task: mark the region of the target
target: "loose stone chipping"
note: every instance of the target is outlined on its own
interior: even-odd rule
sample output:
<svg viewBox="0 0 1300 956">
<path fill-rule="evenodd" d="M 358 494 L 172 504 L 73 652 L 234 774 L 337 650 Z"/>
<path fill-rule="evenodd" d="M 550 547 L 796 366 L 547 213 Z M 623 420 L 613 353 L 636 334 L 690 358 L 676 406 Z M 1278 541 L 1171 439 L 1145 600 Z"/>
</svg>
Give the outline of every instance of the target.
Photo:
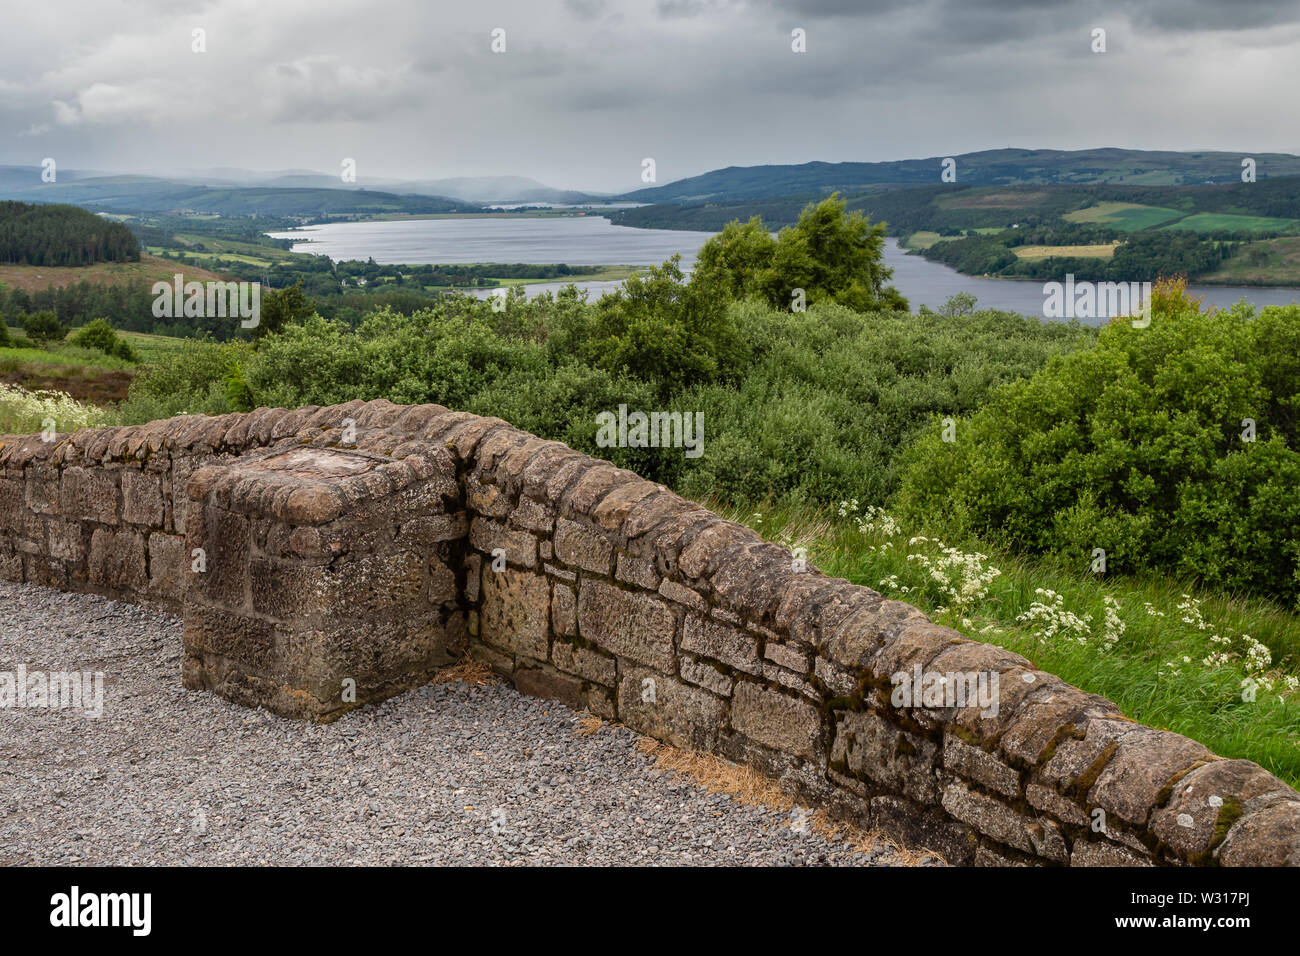
<svg viewBox="0 0 1300 956">
<path fill-rule="evenodd" d="M 159 604 L 184 613 L 184 686 L 209 689 L 238 702 L 320 721 L 424 683 L 436 667 L 467 652 L 530 693 L 590 711 L 662 740 L 747 762 L 842 816 L 942 851 L 952 862 L 1009 865 L 1300 864 L 1300 795 L 1249 761 L 1223 761 L 1191 740 L 1126 721 L 1110 701 L 1080 692 L 1016 656 L 933 624 L 914 607 L 795 565 L 788 552 L 633 474 L 491 420 L 431 406 L 405 408 L 380 401 L 216 417 L 187 416 L 135 428 L 87 430 L 46 442 L 32 436 L 0 437 L 0 578 Z M 998 674 L 999 707 L 899 705 L 890 697 L 894 674 L 914 670 Z"/>
<path fill-rule="evenodd" d="M 15 661 L 106 671 L 103 718 L 91 721 L 71 710 L 0 709 L 0 865 L 360 866 L 365 865 L 557 865 L 898 866 L 920 861 L 881 842 L 860 846 L 807 827 L 793 811 L 741 802 L 663 768 L 641 750 L 646 741 L 616 724 L 586 734 L 589 720 L 551 699 L 521 695 L 506 684 L 440 680 L 323 724 L 292 721 L 182 689 L 175 679 L 182 655 L 182 621 L 171 614 L 90 596 L 0 582 L 0 669 Z"/>
</svg>

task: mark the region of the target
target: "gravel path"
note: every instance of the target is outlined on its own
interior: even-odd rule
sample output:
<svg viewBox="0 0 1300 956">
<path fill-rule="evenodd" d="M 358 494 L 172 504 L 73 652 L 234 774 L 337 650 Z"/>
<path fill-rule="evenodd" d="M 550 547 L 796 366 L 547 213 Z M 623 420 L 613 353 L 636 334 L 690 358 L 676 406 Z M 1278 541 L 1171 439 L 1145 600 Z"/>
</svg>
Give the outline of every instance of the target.
<svg viewBox="0 0 1300 956">
<path fill-rule="evenodd" d="M 555 702 L 521 696 L 507 685 L 431 684 L 323 726 L 287 720 L 180 688 L 181 621 L 173 615 L 96 598 L 0 582 L 0 671 L 104 671 L 103 714 L 97 720 L 71 709 L 0 708 L 0 864 L 567 864 L 896 865 L 903 861 L 884 843 L 864 853 L 793 823 L 790 812 L 744 805 L 665 770 L 635 748 L 638 735 L 609 724 L 590 736 L 578 733 L 579 715 Z"/>
</svg>

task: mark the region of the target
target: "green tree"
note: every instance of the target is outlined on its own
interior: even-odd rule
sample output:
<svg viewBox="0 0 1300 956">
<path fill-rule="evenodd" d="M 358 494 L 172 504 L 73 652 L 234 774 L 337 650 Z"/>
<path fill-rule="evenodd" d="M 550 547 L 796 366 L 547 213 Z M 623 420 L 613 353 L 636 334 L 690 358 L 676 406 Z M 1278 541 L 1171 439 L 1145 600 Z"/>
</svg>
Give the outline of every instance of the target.
<svg viewBox="0 0 1300 956">
<path fill-rule="evenodd" d="M 28 338 L 41 347 L 63 340 L 67 333 L 67 329 L 61 324 L 53 311 L 42 311 L 24 316 L 22 324 Z"/>
<path fill-rule="evenodd" d="M 950 317 L 969 315 L 975 311 L 977 299 L 973 294 L 966 292 L 959 292 L 949 297 L 938 310 L 938 314 Z"/>
<path fill-rule="evenodd" d="M 620 289 L 599 299 L 587 333 L 575 343 L 590 364 L 613 373 L 626 372 L 654 385 L 662 398 L 694 383 L 727 381 L 735 376 L 746 358 L 745 346 L 728 311 L 729 300 L 710 279 L 699 276 L 687 283 L 679 267 L 680 256 L 675 256 L 661 267 L 651 267 L 647 276 L 631 276 Z"/>
<path fill-rule="evenodd" d="M 772 267 L 777 243 L 757 215 L 744 224 L 735 219 L 704 244 L 698 253 L 693 275 L 703 281 L 712 283 L 731 298 L 740 299 L 752 295 L 762 295 L 762 287 L 765 275 Z"/>
<path fill-rule="evenodd" d="M 316 312 L 316 306 L 303 290 L 303 283 L 300 278 L 295 284 L 280 290 L 271 290 L 264 295 L 261 303 L 259 324 L 251 330 L 252 338 L 257 339 L 282 330 L 288 325 L 299 324 Z"/>
<path fill-rule="evenodd" d="M 706 243 L 699 254 L 695 276 L 716 290 L 733 297 L 757 295 L 779 309 L 789 310 L 818 303 L 835 302 L 861 312 L 908 309 L 907 301 L 891 286 L 885 285 L 893 274 L 883 260 L 885 224 L 872 225 L 861 211 L 848 212 L 846 202 L 836 193 L 819 203 L 806 206 L 794 226 L 786 227 L 773 239 L 756 216 L 744 224 L 734 221 Z"/>
</svg>

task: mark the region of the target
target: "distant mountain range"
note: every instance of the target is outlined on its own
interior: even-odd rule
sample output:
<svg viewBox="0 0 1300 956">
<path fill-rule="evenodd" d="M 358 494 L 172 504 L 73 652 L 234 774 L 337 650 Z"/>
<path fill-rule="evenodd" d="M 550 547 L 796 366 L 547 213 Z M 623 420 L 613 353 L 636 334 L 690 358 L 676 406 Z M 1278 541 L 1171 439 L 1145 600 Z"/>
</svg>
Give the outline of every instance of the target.
<svg viewBox="0 0 1300 956">
<path fill-rule="evenodd" d="M 371 179 L 359 184 L 341 183 L 339 176 L 310 171 L 296 170 L 248 177 L 232 178 L 223 183 L 218 180 L 208 180 L 209 185 L 239 185 L 278 188 L 317 188 L 378 190 L 400 195 L 418 195 L 442 197 L 480 205 L 532 203 L 586 203 L 603 200 L 603 196 L 579 191 L 555 189 L 530 178 L 517 176 L 458 177 L 428 180 Z"/>
<path fill-rule="evenodd" d="M 229 214 L 298 215 L 334 214 L 358 209 L 358 202 L 344 198 L 348 193 L 369 193 L 359 208 L 375 207 L 375 197 L 384 197 L 380 205 L 390 212 L 451 212 L 467 205 L 600 202 L 606 197 L 576 191 L 555 189 L 527 177 L 462 177 L 432 180 L 372 179 L 357 184 L 341 182 L 340 177 L 303 169 L 264 173 L 229 168 L 136 175 L 108 174 L 82 170 L 58 170 L 56 183 L 43 183 L 40 167 L 0 166 L 0 198 L 42 202 L 62 202 L 114 210 L 163 211 L 188 210 Z M 325 190 L 336 195 L 322 198 Z"/>
<path fill-rule="evenodd" d="M 1178 152 L 1105 148 L 1079 151 L 1015 149 L 1010 148 L 953 155 L 957 183 L 977 186 L 1059 184 L 1198 185 L 1241 182 L 1242 159 L 1254 158 L 1257 178 L 1300 175 L 1300 156 L 1276 153 Z M 886 185 L 927 185 L 939 183 L 944 156 L 921 159 L 866 163 L 856 162 L 728 167 L 664 185 L 637 190 L 617 197 L 621 200 L 645 203 L 724 201 L 813 194 Z"/>
<path fill-rule="evenodd" d="M 0 199 L 67 203 L 113 212 L 190 212 L 306 218 L 390 213 L 415 214 L 474 212 L 492 204 L 597 203 L 615 200 L 650 204 L 721 203 L 822 195 L 838 190 L 857 193 L 900 186 L 939 184 L 945 156 L 884 162 L 813 162 L 797 165 L 735 166 L 617 196 L 553 188 L 524 176 L 461 177 L 425 180 L 367 179 L 358 184 L 342 183 L 338 175 L 300 169 L 260 172 L 224 167 L 130 175 L 59 169 L 57 184 L 42 183 L 40 166 L 0 166 Z M 1108 148 L 1072 151 L 1007 148 L 954 155 L 957 185 L 979 187 L 1057 185 L 1193 186 L 1240 183 L 1243 158 L 1254 159 L 1257 179 L 1300 176 L 1300 156 L 1279 153 L 1179 152 Z"/>
</svg>

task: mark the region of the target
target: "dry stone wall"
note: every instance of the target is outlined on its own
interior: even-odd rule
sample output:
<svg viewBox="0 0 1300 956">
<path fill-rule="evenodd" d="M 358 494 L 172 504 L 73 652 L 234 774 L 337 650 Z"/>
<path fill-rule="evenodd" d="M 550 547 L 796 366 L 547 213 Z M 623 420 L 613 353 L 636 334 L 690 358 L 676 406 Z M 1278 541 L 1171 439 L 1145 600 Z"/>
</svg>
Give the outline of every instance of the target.
<svg viewBox="0 0 1300 956">
<path fill-rule="evenodd" d="M 182 608 L 185 619 L 184 683 L 285 714 L 324 719 L 422 682 L 439 665 L 468 652 L 527 693 L 555 698 L 662 740 L 754 766 L 836 815 L 938 850 L 954 863 L 1080 865 L 1300 865 L 1300 795 L 1249 761 L 1221 759 L 1190 739 L 1133 723 L 1104 698 L 1081 692 L 1015 654 L 934 624 L 918 609 L 803 566 L 786 550 L 634 474 L 490 419 L 429 407 L 353 402 L 347 405 L 175 419 L 134 428 L 90 430 L 67 436 L 0 438 L 0 577 Z"/>
</svg>

